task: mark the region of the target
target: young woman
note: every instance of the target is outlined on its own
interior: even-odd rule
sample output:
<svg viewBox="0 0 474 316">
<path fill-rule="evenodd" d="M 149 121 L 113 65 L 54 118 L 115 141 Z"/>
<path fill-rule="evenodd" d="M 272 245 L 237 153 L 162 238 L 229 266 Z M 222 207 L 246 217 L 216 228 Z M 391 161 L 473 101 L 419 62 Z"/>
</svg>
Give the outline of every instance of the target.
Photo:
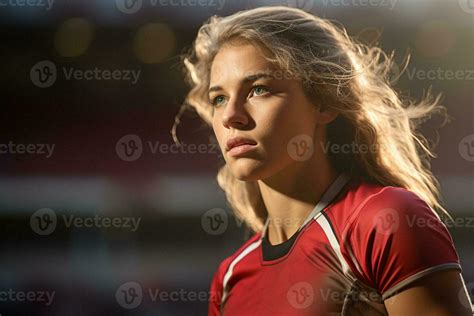
<svg viewBox="0 0 474 316">
<path fill-rule="evenodd" d="M 191 105 L 212 128 L 222 151 L 225 164 L 218 174 L 218 181 L 237 217 L 243 219 L 256 233 L 232 255 L 222 261 L 211 283 L 210 315 L 473 315 L 461 273 L 461 267 L 452 239 L 439 216 L 449 216 L 438 201 L 437 183 L 429 169 L 427 158 L 431 153 L 422 137 L 415 132 L 416 124 L 426 116 L 441 109 L 438 99 L 428 95 L 419 103 L 402 99 L 389 84 L 393 60 L 378 48 L 366 46 L 351 39 L 342 28 L 298 9 L 283 7 L 265 7 L 240 12 L 224 18 L 213 17 L 200 28 L 192 50 L 184 59 L 191 87 L 186 104 Z"/>
</svg>

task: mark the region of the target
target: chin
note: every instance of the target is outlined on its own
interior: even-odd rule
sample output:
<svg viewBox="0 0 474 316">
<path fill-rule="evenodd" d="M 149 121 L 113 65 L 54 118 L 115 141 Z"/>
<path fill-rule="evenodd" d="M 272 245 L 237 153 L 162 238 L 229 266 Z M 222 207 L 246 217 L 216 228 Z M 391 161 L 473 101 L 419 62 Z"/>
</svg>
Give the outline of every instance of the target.
<svg viewBox="0 0 474 316">
<path fill-rule="evenodd" d="M 259 180 L 263 178 L 265 173 L 265 166 L 260 163 L 253 160 L 249 161 L 245 161 L 250 159 L 243 158 L 239 158 L 239 159 L 233 162 L 229 165 L 231 173 L 239 180 L 244 181 L 255 181 Z"/>
<path fill-rule="evenodd" d="M 262 162 L 261 160 L 257 161 L 252 159 L 240 158 L 241 159 L 231 162 L 230 169 L 233 175 L 238 179 L 242 181 L 251 181 L 264 180 L 270 178 L 274 175 L 279 173 L 294 162 L 293 160 L 285 161 L 287 160 L 274 160 Z"/>
</svg>

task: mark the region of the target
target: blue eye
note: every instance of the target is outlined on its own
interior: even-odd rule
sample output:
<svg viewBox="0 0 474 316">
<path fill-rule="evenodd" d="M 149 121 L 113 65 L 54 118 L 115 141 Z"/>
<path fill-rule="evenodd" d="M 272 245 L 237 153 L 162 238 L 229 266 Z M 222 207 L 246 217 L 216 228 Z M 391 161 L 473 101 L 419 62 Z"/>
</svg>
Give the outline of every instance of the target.
<svg viewBox="0 0 474 316">
<path fill-rule="evenodd" d="M 250 97 L 255 96 L 260 96 L 264 95 L 269 92 L 268 88 L 264 86 L 260 85 L 255 85 L 257 86 L 253 86 L 250 95 Z M 219 95 L 211 99 L 209 99 L 209 101 L 213 106 L 218 107 L 223 105 L 226 101 L 226 97 L 223 95 Z"/>
<path fill-rule="evenodd" d="M 224 102 L 225 101 L 225 97 L 221 95 L 220 95 L 218 96 L 217 96 L 211 100 L 212 105 L 217 106 L 221 105 L 223 101 Z"/>
<path fill-rule="evenodd" d="M 258 95 L 262 95 L 269 91 L 265 86 L 255 86 L 252 91 L 254 91 L 252 92 L 256 94 L 254 95 L 260 96 Z"/>
</svg>

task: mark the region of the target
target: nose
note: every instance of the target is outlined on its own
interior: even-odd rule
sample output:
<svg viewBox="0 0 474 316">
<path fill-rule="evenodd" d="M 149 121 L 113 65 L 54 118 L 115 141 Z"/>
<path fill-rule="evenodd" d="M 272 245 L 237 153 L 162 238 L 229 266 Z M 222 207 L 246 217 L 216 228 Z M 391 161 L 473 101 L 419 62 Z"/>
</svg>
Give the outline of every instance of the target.
<svg viewBox="0 0 474 316">
<path fill-rule="evenodd" d="M 242 128 L 246 126 L 249 122 L 249 118 L 244 106 L 242 106 L 246 103 L 242 101 L 237 98 L 233 98 L 228 101 L 224 108 L 221 119 L 224 127 L 228 129 L 233 128 Z"/>
</svg>

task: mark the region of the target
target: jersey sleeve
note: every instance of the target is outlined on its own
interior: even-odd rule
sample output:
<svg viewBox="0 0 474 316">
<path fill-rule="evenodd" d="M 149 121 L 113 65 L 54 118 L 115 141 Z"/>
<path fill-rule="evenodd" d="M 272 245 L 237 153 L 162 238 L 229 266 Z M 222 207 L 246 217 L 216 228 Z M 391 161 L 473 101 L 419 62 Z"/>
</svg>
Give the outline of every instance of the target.
<svg viewBox="0 0 474 316">
<path fill-rule="evenodd" d="M 221 305 L 221 301 L 223 294 L 223 280 L 226 268 L 229 264 L 230 258 L 227 258 L 221 262 L 218 268 L 215 272 L 212 279 L 210 287 L 210 293 L 208 305 L 208 316 L 217 316 L 221 315 L 220 311 Z"/>
<path fill-rule="evenodd" d="M 430 207 L 414 193 L 401 188 L 385 187 L 382 191 L 371 197 L 356 210 L 356 215 L 351 225 L 349 242 L 360 270 L 361 275 L 366 284 L 379 291 L 385 299 L 395 294 L 411 283 L 431 273 L 442 270 L 451 269 L 461 270 L 458 254 L 455 249 L 453 241 L 446 227 Z"/>
</svg>

